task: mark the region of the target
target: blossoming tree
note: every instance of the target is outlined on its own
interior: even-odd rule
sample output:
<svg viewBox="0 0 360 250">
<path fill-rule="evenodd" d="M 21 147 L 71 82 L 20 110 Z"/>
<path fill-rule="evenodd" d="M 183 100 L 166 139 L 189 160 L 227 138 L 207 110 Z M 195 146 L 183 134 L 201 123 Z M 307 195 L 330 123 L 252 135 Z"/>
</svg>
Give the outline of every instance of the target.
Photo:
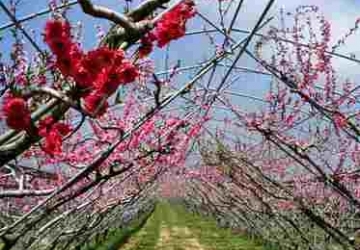
<svg viewBox="0 0 360 250">
<path fill-rule="evenodd" d="M 2 31 L 13 26 L 11 58 L 4 54 L 0 66 L 1 124 L 0 147 L 0 193 L 1 205 L 0 235 L 5 249 L 80 249 L 89 238 L 94 239 L 107 234 L 110 228 L 121 227 L 134 217 L 151 212 L 155 201 L 160 197 L 175 198 L 194 211 L 214 215 L 222 226 L 230 226 L 283 248 L 296 249 L 356 249 L 357 244 L 352 237 L 358 229 L 357 217 L 360 208 L 358 174 L 360 143 L 359 84 L 338 75 L 333 58 L 359 63 L 356 57 L 341 54 L 336 51 L 357 32 L 359 21 L 337 42 L 331 45 L 331 24 L 315 6 L 301 6 L 292 12 L 280 11 L 276 18 L 270 15 L 275 0 L 267 1 L 250 31 L 236 28 L 239 12 L 246 8 L 241 0 L 211 2 L 218 21 L 204 13 L 203 2 L 190 0 L 172 1 L 164 0 L 126 1 L 123 13 L 88 0 L 73 1 L 49 1 L 49 9 L 19 19 L 16 12 L 22 6 L 14 0 L 0 6 L 12 22 L 0 27 Z M 88 49 L 81 39 L 81 28 L 70 20 L 69 13 L 74 5 L 93 20 L 104 19 L 112 24 L 105 33 L 98 27 L 98 44 Z M 192 46 L 188 38 L 200 34 L 200 46 L 208 49 L 194 65 L 182 67 L 181 62 L 169 60 L 171 45 L 183 42 L 179 50 Z M 40 46 L 22 24 L 41 15 L 48 17 L 41 30 L 42 42 Z M 241 93 L 235 87 L 241 77 L 245 77 L 247 86 L 271 82 L 262 92 L 262 98 Z M 237 99 L 244 97 L 263 104 L 249 108 Z M 165 56 L 165 72 L 158 71 L 159 64 L 153 57 Z M 182 53 L 177 59 L 193 59 L 190 53 Z M 189 27 L 200 25 L 202 30 L 191 32 Z M 240 66 L 245 61 L 250 67 Z M 255 80 L 247 75 L 259 76 Z M 189 50 L 199 50 L 195 45 Z"/>
</svg>

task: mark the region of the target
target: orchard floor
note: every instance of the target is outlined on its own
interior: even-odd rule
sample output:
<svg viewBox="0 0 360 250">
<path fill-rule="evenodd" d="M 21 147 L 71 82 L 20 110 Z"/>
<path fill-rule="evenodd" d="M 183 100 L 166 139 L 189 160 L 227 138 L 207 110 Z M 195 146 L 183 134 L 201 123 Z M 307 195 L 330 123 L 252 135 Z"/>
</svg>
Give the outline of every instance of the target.
<svg viewBox="0 0 360 250">
<path fill-rule="evenodd" d="M 266 250 L 262 246 L 242 236 L 233 234 L 230 230 L 218 228 L 213 220 L 194 215 L 187 212 L 180 206 L 171 206 L 167 203 L 161 203 L 157 205 L 155 212 L 151 216 L 143 227 L 118 248 L 120 250 L 150 250 L 154 249 L 181 250 Z"/>
</svg>

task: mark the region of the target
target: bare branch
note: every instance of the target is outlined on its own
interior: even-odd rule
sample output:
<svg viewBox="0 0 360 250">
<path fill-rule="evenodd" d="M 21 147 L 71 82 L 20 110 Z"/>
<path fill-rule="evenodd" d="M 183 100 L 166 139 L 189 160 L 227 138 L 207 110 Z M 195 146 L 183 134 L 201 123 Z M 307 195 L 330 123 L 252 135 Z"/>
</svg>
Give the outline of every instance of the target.
<svg viewBox="0 0 360 250">
<path fill-rule="evenodd" d="M 103 18 L 111 21 L 119 25 L 125 29 L 126 31 L 135 32 L 137 31 L 135 24 L 131 21 L 125 16 L 113 10 L 109 9 L 105 7 L 92 4 L 90 0 L 79 0 L 78 2 L 84 12 L 85 13 L 95 17 Z"/>
<path fill-rule="evenodd" d="M 28 190 L 24 189 L 26 190 L 12 190 L 0 191 L 0 199 L 6 197 L 19 198 L 31 196 L 45 196 L 50 194 L 54 191 L 53 189 L 43 190 Z"/>
<path fill-rule="evenodd" d="M 127 15 L 128 16 L 134 21 L 137 22 L 142 20 L 158 8 L 169 2 L 169 0 L 149 0 L 142 3 L 135 9 L 130 11 Z"/>
</svg>

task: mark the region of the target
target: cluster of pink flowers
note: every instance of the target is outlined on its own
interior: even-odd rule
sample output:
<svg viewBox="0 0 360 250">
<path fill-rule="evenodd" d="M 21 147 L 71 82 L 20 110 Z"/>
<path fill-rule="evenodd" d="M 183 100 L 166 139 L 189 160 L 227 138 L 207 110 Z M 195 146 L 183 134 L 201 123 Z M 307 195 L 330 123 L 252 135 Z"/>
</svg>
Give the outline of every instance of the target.
<svg viewBox="0 0 360 250">
<path fill-rule="evenodd" d="M 27 101 L 22 98 L 18 97 L 8 97 L 4 99 L 3 109 L 3 113 L 6 119 L 6 122 L 9 127 L 15 130 L 19 131 L 23 130 L 27 130 L 30 128 L 31 124 L 31 120 L 30 111 L 26 102 Z"/>
<path fill-rule="evenodd" d="M 6 122 L 9 127 L 17 131 L 21 131 L 24 130 L 30 133 L 36 133 L 36 128 L 34 125 L 32 130 L 31 128 L 32 126 L 31 113 L 26 100 L 20 97 L 8 96 L 10 97 L 5 98 L 3 108 L 3 113 L 6 119 Z M 37 132 L 39 136 L 45 138 L 45 143 L 42 148 L 47 153 L 51 155 L 59 154 L 62 150 L 62 140 L 63 136 L 67 135 L 71 130 L 70 126 L 60 122 L 56 123 L 53 118 L 50 116 L 38 122 L 39 124 Z"/>
<path fill-rule="evenodd" d="M 106 112 L 108 105 L 107 98 L 115 92 L 119 85 L 130 83 L 135 80 L 138 75 L 138 69 L 131 62 L 126 59 L 123 50 L 112 50 L 106 47 L 100 47 L 85 54 L 76 42 L 72 41 L 71 32 L 71 28 L 68 22 L 59 20 L 51 20 L 47 22 L 45 29 L 44 39 L 56 57 L 56 66 L 65 77 L 72 77 L 76 84 L 77 89 L 83 99 L 83 106 L 86 111 L 92 115 L 97 117 Z M 7 125 L 11 128 L 18 131 L 25 130 L 30 132 L 31 124 L 31 113 L 25 98 L 10 96 L 4 99 L 3 112 Z M 56 123 L 52 117 L 48 117 L 39 122 L 38 134 L 46 139 L 42 150 L 52 155 L 56 154 L 61 152 L 62 140 L 63 136 L 69 133 L 70 127 L 62 123 Z"/>
<path fill-rule="evenodd" d="M 51 155 L 53 155 L 58 154 L 62 152 L 62 145 L 63 137 L 67 135 L 71 130 L 70 126 L 66 124 L 58 122 L 56 123 L 53 118 L 54 117 L 49 116 L 39 122 L 39 132 L 38 130 L 39 135 L 45 138 L 45 142 L 42 148 L 45 152 Z"/>
<path fill-rule="evenodd" d="M 193 18 L 196 12 L 194 7 L 195 5 L 192 0 L 184 0 L 170 11 L 163 15 L 163 17 L 157 22 L 154 30 L 141 39 L 142 46 L 139 49 L 140 58 L 147 55 L 152 51 L 154 41 L 157 41 L 157 46 L 161 48 L 173 40 L 179 39 L 185 35 L 187 19 Z"/>
<path fill-rule="evenodd" d="M 94 116 L 100 116 L 107 110 L 107 98 L 116 91 L 119 85 L 123 85 L 134 81 L 138 75 L 138 69 L 129 61 L 125 57 L 123 50 L 113 50 L 106 47 L 101 47 L 85 53 L 81 50 L 78 44 L 72 41 L 70 26 L 67 21 L 52 20 L 47 22 L 45 30 L 45 41 L 49 46 L 51 50 L 56 56 L 56 65 L 63 75 L 67 77 L 72 77 L 75 81 L 78 88 L 81 92 L 84 102 L 84 108 Z"/>
</svg>

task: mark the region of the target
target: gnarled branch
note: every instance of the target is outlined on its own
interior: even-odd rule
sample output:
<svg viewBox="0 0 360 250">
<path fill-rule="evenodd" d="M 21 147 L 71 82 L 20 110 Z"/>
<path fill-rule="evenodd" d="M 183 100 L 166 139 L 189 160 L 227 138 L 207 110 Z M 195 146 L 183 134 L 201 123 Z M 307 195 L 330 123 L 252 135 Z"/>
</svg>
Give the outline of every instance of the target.
<svg viewBox="0 0 360 250">
<path fill-rule="evenodd" d="M 115 11 L 105 7 L 97 5 L 92 4 L 90 0 L 79 0 L 78 2 L 80 5 L 84 13 L 88 14 L 95 17 L 102 18 L 109 20 L 119 25 L 125 29 L 127 31 L 131 33 L 136 32 L 136 25 L 125 16 Z"/>
</svg>

